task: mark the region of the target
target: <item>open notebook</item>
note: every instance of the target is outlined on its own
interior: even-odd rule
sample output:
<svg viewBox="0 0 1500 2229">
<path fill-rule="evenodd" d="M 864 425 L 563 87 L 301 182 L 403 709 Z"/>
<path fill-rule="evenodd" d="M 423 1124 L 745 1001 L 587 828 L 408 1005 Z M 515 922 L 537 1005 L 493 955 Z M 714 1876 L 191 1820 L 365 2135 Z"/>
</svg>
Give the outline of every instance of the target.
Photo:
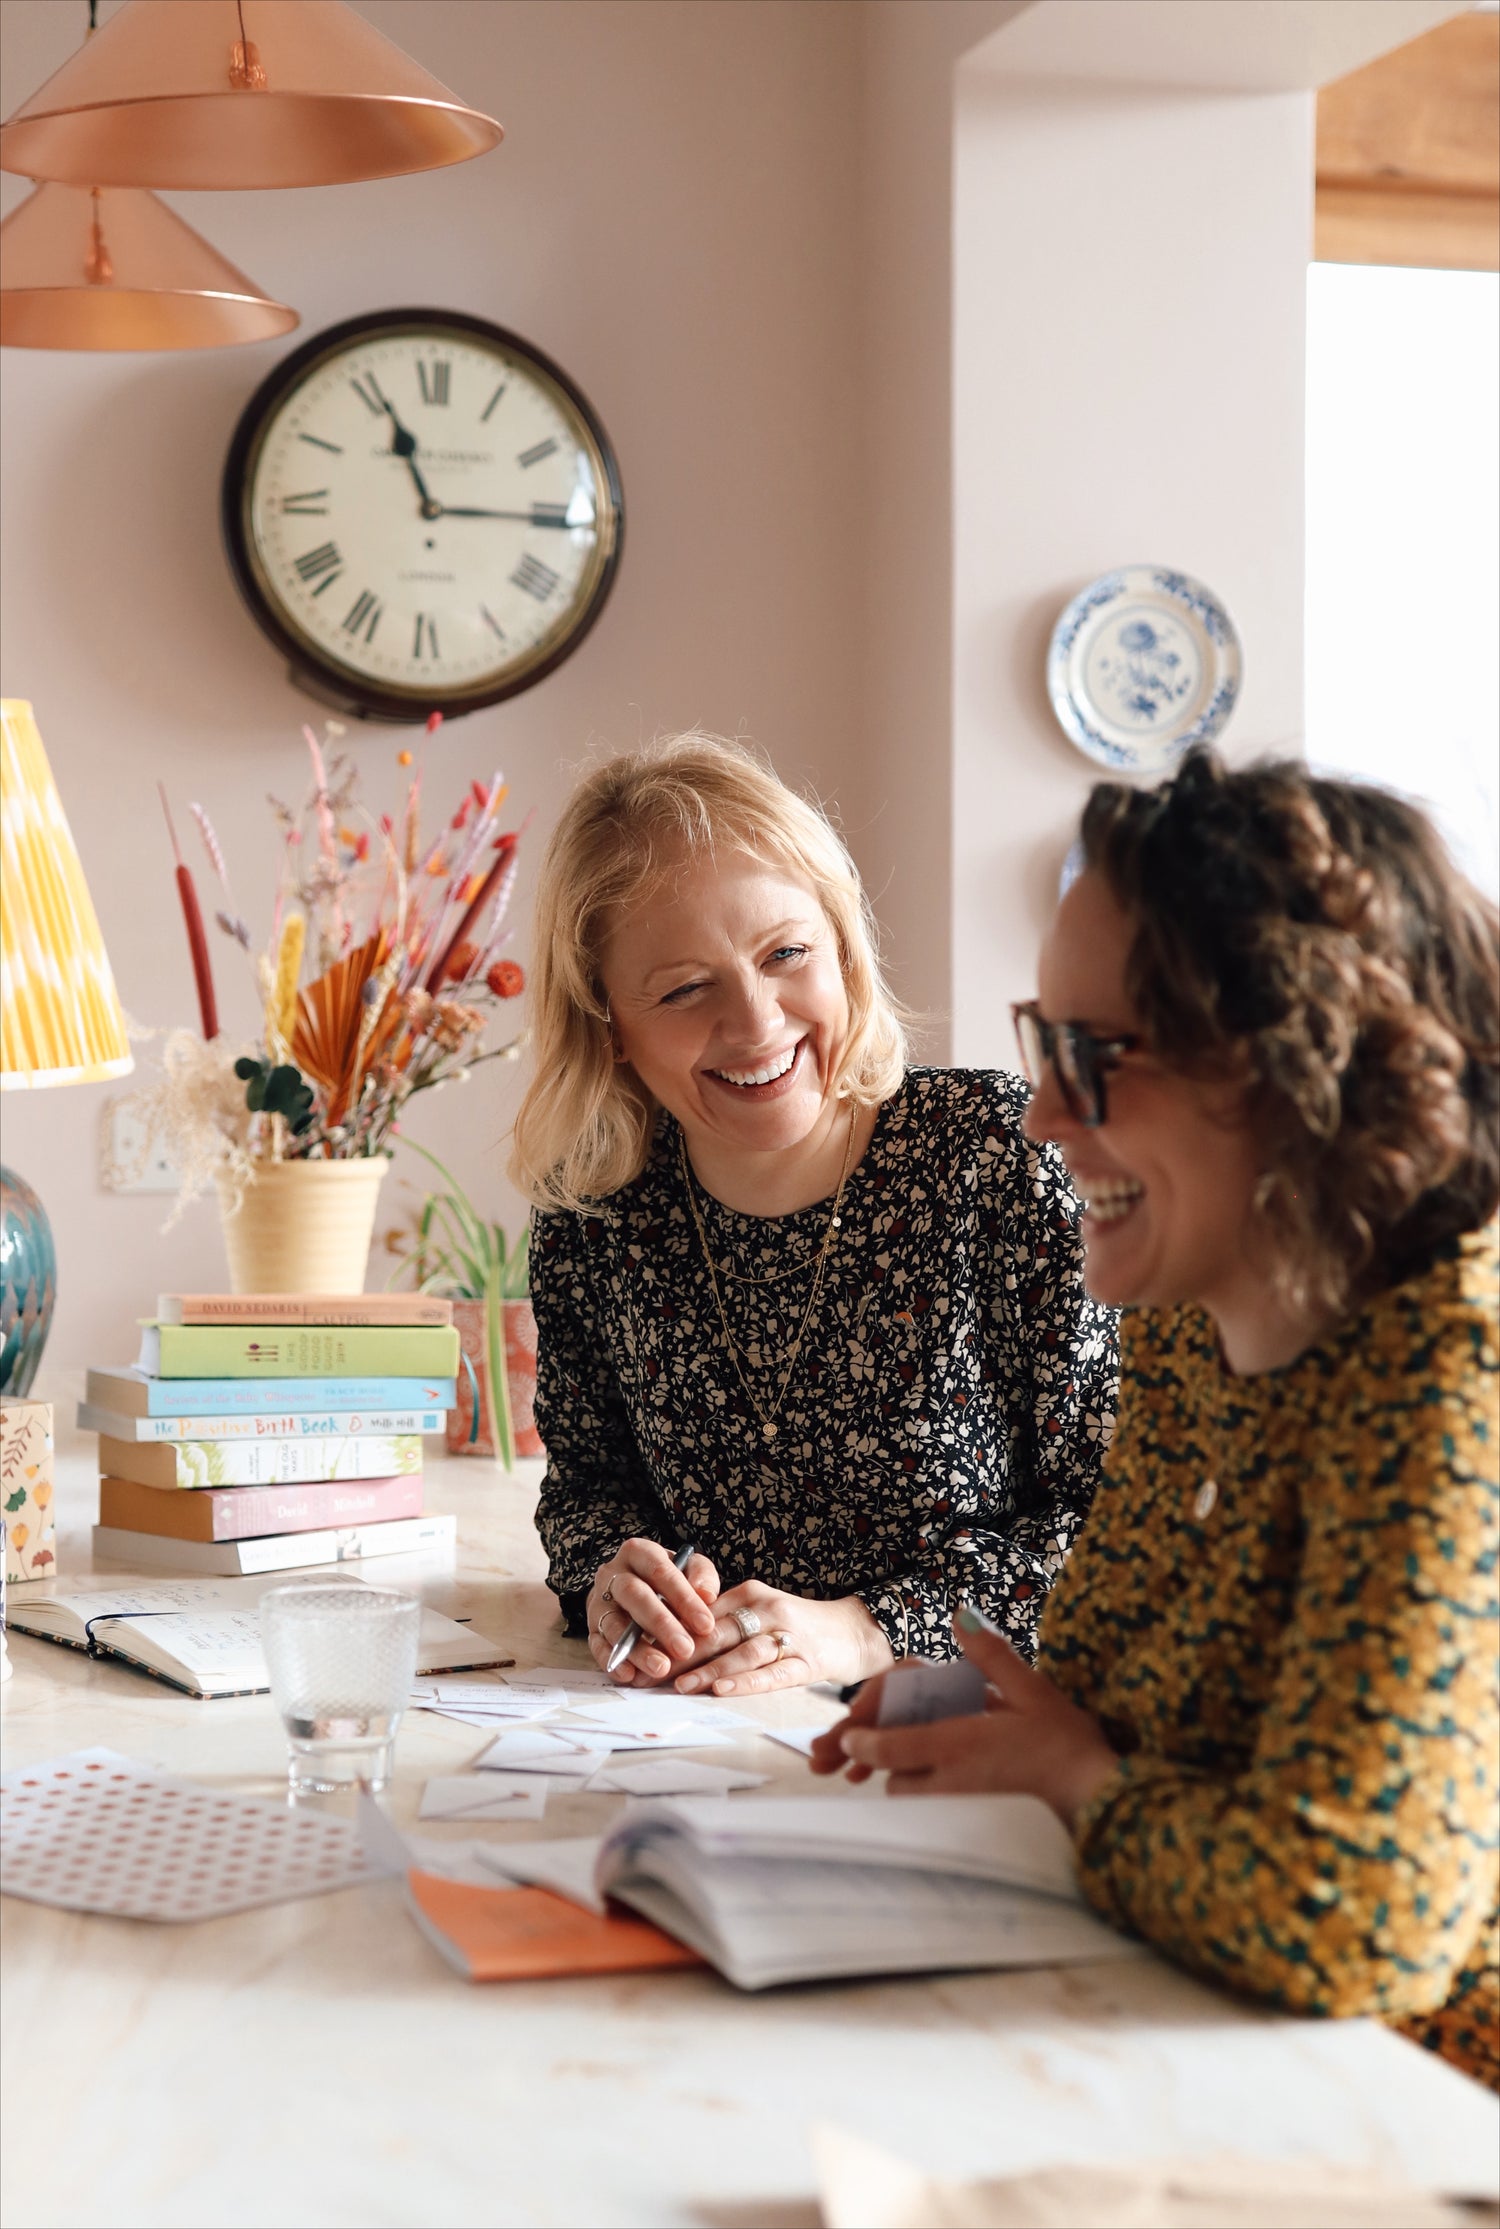
<svg viewBox="0 0 1500 2229">
<path fill-rule="evenodd" d="M 712 1799 L 661 1799 L 631 1807 L 599 1847 L 596 1887 L 695 1949 L 740 1988 L 882 1973 L 1088 1962 L 1143 1954 L 1084 1909 L 1075 1884 L 1070 1837 L 1046 1805 L 1025 1796 L 933 1796 L 903 1800 L 815 1796 L 735 1802 Z"/>
<path fill-rule="evenodd" d="M 9 1598 L 9 1623 L 15 1630 L 126 1661 L 195 1697 L 209 1698 L 269 1691 L 269 1680 L 260 1642 L 258 1605 L 261 1593 L 286 1581 L 280 1573 L 262 1577 L 212 1581 L 163 1579 Z M 498 1645 L 438 1613 L 424 1608 L 419 1636 L 418 1673 L 493 1666 L 513 1662 Z M 330 1578 L 320 1583 L 353 1586 L 362 1583 L 351 1577 Z"/>
</svg>

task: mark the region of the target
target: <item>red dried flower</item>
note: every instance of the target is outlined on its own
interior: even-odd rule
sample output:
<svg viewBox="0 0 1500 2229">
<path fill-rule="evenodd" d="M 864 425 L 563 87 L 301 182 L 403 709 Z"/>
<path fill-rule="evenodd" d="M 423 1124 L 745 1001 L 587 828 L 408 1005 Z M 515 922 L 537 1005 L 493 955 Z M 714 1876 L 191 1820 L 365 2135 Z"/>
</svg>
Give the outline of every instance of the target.
<svg viewBox="0 0 1500 2229">
<path fill-rule="evenodd" d="M 453 948 L 448 955 L 443 969 L 444 979 L 457 981 L 468 975 L 478 956 L 478 947 L 470 941 L 464 941 Z"/>
<path fill-rule="evenodd" d="M 487 972 L 485 979 L 487 986 L 497 998 L 506 999 L 520 994 L 525 988 L 524 972 L 519 963 L 510 959 L 501 959 L 494 962 Z"/>
</svg>

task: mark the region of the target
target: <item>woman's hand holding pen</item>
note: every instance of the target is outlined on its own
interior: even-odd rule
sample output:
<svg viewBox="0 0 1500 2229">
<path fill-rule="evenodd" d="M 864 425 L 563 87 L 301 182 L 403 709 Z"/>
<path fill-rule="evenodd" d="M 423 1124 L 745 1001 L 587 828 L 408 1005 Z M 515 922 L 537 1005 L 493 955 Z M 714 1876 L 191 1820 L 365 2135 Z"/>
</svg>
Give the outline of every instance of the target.
<svg viewBox="0 0 1500 2229">
<path fill-rule="evenodd" d="M 708 1558 L 695 1552 L 679 1572 L 668 1549 L 658 1543 L 634 1537 L 598 1572 L 587 1606 L 590 1651 L 603 1669 L 633 1620 L 641 1634 L 625 1662 L 610 1674 L 620 1684 L 658 1685 L 670 1680 L 681 1693 L 721 1697 L 747 1695 L 824 1680 L 845 1684 L 873 1676 L 891 1665 L 891 1652 L 879 1627 L 857 1596 L 819 1603 L 749 1580 L 721 1594 L 718 1574 Z"/>
<path fill-rule="evenodd" d="M 695 1552 L 680 1572 L 670 1551 L 660 1543 L 633 1537 L 599 1570 L 587 1600 L 589 1650 L 601 1668 L 606 1668 L 613 1650 L 633 1620 L 641 1634 L 627 1660 L 610 1674 L 620 1684 L 654 1684 L 690 1663 L 714 1634 L 715 1618 L 711 1607 L 719 1598 L 719 1577 L 709 1558 Z"/>
</svg>

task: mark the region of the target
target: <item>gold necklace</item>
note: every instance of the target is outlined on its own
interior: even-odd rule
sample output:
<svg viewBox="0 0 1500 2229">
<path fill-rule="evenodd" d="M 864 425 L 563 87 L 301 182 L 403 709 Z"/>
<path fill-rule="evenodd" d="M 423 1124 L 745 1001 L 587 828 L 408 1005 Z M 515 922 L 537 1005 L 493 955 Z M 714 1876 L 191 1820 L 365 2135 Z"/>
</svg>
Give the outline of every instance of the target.
<svg viewBox="0 0 1500 2229">
<path fill-rule="evenodd" d="M 839 1181 L 816 1260 L 810 1296 L 791 1344 L 774 1400 L 769 1410 L 763 1407 L 742 1364 L 739 1346 L 731 1331 L 689 1161 L 684 1131 L 679 1126 L 679 1162 L 689 1204 L 706 1266 L 726 1347 L 748 1402 L 759 1419 L 764 1439 L 771 1441 L 777 1436 L 778 1420 L 809 1327 L 817 1308 L 835 1233 L 842 1227 L 841 1207 L 853 1159 L 858 1111 L 851 1105 L 848 1134 Z"/>
</svg>

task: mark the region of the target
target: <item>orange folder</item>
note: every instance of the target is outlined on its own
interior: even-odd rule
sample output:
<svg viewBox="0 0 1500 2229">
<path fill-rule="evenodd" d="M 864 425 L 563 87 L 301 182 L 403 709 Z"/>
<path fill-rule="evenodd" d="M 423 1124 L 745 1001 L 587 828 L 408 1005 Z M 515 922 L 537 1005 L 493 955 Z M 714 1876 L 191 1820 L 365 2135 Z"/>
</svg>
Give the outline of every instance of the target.
<svg viewBox="0 0 1500 2229">
<path fill-rule="evenodd" d="M 698 1954 L 640 1919 L 613 1916 L 599 1917 L 540 1887 L 490 1888 L 461 1884 L 413 1869 L 407 1876 L 406 1893 L 414 1918 L 436 1948 L 471 1981 L 541 1978 L 704 1964 Z"/>
</svg>

